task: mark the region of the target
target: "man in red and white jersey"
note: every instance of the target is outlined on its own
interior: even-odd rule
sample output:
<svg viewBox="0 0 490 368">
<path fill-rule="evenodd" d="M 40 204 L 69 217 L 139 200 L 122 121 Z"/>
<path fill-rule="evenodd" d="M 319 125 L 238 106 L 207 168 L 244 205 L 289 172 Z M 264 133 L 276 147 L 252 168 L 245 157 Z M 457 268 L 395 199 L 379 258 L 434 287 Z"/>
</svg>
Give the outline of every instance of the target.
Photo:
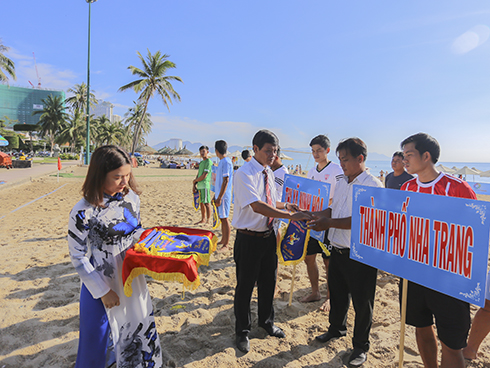
<svg viewBox="0 0 490 368">
<path fill-rule="evenodd" d="M 438 336 L 441 343 L 442 351 L 441 368 L 455 367 L 461 368 L 465 366 L 462 349 L 466 346 L 466 342 L 471 321 L 469 304 L 462 301 L 414 283 L 408 282 L 407 312 L 406 323 L 416 327 L 416 339 L 419 351 L 425 367 L 438 368 L 437 354 L 438 350 L 435 333 L 432 325 L 435 318 Z M 403 150 L 405 167 L 408 173 L 417 175 L 417 177 L 408 181 L 402 185 L 401 190 L 456 197 L 476 199 L 476 195 L 466 182 L 437 171 L 435 167 L 440 155 L 440 148 L 438 142 L 432 137 L 425 133 L 418 133 L 405 139 L 400 145 Z"/>
</svg>

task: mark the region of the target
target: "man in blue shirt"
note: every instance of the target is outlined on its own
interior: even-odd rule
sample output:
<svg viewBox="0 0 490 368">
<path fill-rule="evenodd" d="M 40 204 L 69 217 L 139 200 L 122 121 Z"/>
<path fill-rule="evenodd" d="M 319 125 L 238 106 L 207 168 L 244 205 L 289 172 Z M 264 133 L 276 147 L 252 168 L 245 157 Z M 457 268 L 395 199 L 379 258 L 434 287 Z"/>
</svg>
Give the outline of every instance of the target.
<svg viewBox="0 0 490 368">
<path fill-rule="evenodd" d="M 230 235 L 230 224 L 228 219 L 231 207 L 232 188 L 233 165 L 230 158 L 226 156 L 227 150 L 227 143 L 223 140 L 219 140 L 215 142 L 215 152 L 220 161 L 216 172 L 215 191 L 214 201 L 218 212 L 218 215 L 221 221 L 222 239 L 217 243 L 222 245 L 220 251 L 228 250 L 228 246 Z"/>
</svg>

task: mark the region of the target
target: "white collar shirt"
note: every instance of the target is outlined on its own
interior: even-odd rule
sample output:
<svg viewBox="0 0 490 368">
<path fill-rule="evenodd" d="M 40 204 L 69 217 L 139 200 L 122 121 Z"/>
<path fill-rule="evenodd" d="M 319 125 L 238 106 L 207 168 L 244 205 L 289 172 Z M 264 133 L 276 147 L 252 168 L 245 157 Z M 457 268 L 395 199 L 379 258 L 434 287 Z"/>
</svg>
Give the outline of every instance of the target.
<svg viewBox="0 0 490 368">
<path fill-rule="evenodd" d="M 332 212 L 332 218 L 346 218 L 352 216 L 352 206 L 353 184 L 361 185 L 373 187 L 383 187 L 382 183 L 375 177 L 365 170 L 350 183 L 348 183 L 348 177 L 344 175 L 337 181 L 335 192 L 331 206 Z M 346 229 L 330 228 L 329 231 L 328 237 L 332 246 L 342 249 L 350 248 L 351 234 L 351 229 Z"/>
<path fill-rule="evenodd" d="M 266 202 L 264 167 L 253 157 L 252 160 L 246 163 L 239 169 L 235 172 L 233 189 L 234 193 L 234 213 L 232 223 L 233 227 L 237 229 L 247 230 L 260 232 L 268 230 L 268 218 L 258 213 L 255 213 L 250 205 L 251 204 L 258 201 Z M 276 208 L 276 202 L 278 198 L 274 180 L 274 174 L 270 168 L 266 167 L 268 175 L 268 182 L 270 190 L 272 202 L 272 206 Z"/>
</svg>

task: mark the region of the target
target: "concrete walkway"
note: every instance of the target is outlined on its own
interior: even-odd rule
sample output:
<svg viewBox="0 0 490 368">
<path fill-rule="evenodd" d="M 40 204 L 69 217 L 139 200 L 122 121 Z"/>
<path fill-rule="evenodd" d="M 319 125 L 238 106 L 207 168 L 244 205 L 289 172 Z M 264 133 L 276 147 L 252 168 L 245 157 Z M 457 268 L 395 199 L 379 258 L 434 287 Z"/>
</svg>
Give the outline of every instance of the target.
<svg viewBox="0 0 490 368">
<path fill-rule="evenodd" d="M 6 168 L 0 168 L 0 190 L 4 188 L 9 187 L 27 182 L 39 177 L 57 173 L 57 163 L 39 163 L 33 162 L 33 163 L 31 168 L 15 168 L 7 170 Z M 71 161 L 62 161 L 62 170 L 59 172 L 64 172 L 68 169 L 79 164 L 79 160 L 75 160 Z"/>
</svg>

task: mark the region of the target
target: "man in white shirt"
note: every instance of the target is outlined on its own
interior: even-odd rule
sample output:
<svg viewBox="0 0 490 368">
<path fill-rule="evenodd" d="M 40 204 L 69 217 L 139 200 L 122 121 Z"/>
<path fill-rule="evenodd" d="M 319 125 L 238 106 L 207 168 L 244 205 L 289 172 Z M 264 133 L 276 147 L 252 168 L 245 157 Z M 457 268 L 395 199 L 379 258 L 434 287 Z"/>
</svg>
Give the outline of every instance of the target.
<svg viewBox="0 0 490 368">
<path fill-rule="evenodd" d="M 337 180 L 344 175 L 339 165 L 329 160 L 327 155 L 330 151 L 330 139 L 325 135 L 318 135 L 311 140 L 310 145 L 312 151 L 312 155 L 317 165 L 308 171 L 307 178 L 318 181 L 325 182 L 330 184 L 329 205 L 331 204 Z M 321 295 L 319 289 L 319 272 L 316 259 L 316 254 L 321 253 L 326 272 L 328 284 L 328 273 L 330 253 L 326 254 L 320 245 L 318 240 L 310 237 L 307 247 L 307 253 L 305 259 L 308 275 L 311 285 L 311 293 L 300 300 L 303 302 L 313 302 L 321 299 Z M 329 308 L 329 293 L 327 288 L 327 295 L 326 300 L 319 309 L 327 312 Z M 329 242 L 326 236 L 324 242 L 328 248 Z"/>
<path fill-rule="evenodd" d="M 329 230 L 328 237 L 332 246 L 328 280 L 328 284 L 330 291 L 330 307 L 329 319 L 330 325 L 328 331 L 315 338 L 322 343 L 347 335 L 347 315 L 351 298 L 355 309 L 355 320 L 353 337 L 352 341 L 354 348 L 349 359 L 350 366 L 360 366 L 366 361 L 369 348 L 369 334 L 371 329 L 377 274 L 377 269 L 351 259 L 349 255 L 350 247 L 353 185 L 356 184 L 374 187 L 383 187 L 382 183 L 375 177 L 366 171 L 365 162 L 367 155 L 367 148 L 364 142 L 358 138 L 349 138 L 339 143 L 336 150 L 344 175 L 337 183 L 331 207 L 323 211 L 313 214 L 314 220 L 310 221 L 309 226 L 315 230 Z"/>
<path fill-rule="evenodd" d="M 234 213 L 232 224 L 237 231 L 234 247 L 234 258 L 236 265 L 236 274 L 237 282 L 234 301 L 234 311 L 236 319 L 236 343 L 239 350 L 246 353 L 250 350 L 248 335 L 251 329 L 251 322 L 250 305 L 253 289 L 256 283 L 258 288 L 258 323 L 269 335 L 281 338 L 285 337 L 284 332 L 278 327 L 274 325 L 274 313 L 273 302 L 277 272 L 276 238 L 272 228 L 272 218 L 283 218 L 293 220 L 304 220 L 310 217 L 306 214 L 299 212 L 290 215 L 289 210 L 298 211 L 297 206 L 279 202 L 274 181 L 274 174 L 269 167 L 274 162 L 279 144 L 277 136 L 268 130 L 261 130 L 254 135 L 253 142 L 254 156 L 251 161 L 246 163 L 236 171 L 234 179 Z"/>
</svg>

